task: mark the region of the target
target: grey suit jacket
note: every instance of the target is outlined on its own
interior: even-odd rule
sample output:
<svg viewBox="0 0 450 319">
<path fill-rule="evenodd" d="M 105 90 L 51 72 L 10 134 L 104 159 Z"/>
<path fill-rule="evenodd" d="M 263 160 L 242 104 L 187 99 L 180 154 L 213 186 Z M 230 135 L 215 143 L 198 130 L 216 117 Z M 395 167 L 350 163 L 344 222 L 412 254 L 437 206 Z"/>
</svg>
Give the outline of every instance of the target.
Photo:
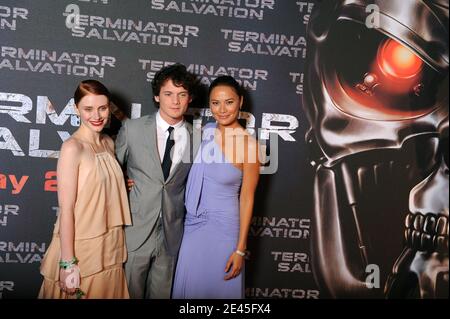
<svg viewBox="0 0 450 319">
<path fill-rule="evenodd" d="M 167 181 L 164 180 L 157 144 L 156 121 L 156 113 L 123 122 L 115 143 L 115 150 L 117 158 L 121 165 L 125 167 L 129 178 L 133 179 L 135 183 L 130 192 L 129 197 L 132 220 L 132 225 L 125 228 L 127 249 L 133 251 L 139 248 L 152 233 L 161 212 L 164 238 L 164 243 L 169 254 L 175 256 L 178 252 L 181 242 L 185 211 L 184 200 L 186 180 L 193 160 L 194 153 L 192 149 L 192 126 L 189 122 L 185 124 L 190 134 L 190 144 L 185 149 L 183 160 L 172 169 Z"/>
</svg>

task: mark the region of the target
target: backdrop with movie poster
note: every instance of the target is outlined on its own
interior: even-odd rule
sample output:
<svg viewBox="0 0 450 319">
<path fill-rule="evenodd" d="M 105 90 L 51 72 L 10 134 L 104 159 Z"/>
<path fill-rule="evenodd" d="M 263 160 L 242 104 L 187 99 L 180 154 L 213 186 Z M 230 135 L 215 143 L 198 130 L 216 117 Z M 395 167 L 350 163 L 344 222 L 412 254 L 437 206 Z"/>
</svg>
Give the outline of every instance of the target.
<svg viewBox="0 0 450 319">
<path fill-rule="evenodd" d="M 218 75 L 229 74 L 239 80 L 246 92 L 241 120 L 249 131 L 255 133 L 271 160 L 265 164 L 258 187 L 249 238 L 246 268 L 246 298 L 292 298 L 303 299 L 364 296 L 381 298 L 385 296 L 385 282 L 399 296 L 416 295 L 415 264 L 434 265 L 440 274 L 448 273 L 448 193 L 448 148 L 443 147 L 448 136 L 448 91 L 442 89 L 448 78 L 448 42 L 441 33 L 448 35 L 448 1 L 407 1 L 411 13 L 432 11 L 431 18 L 415 23 L 398 14 L 399 1 L 350 1 L 220 0 L 214 1 L 172 0 L 65 0 L 61 1 L 1 0 L 0 5 L 0 298 L 36 298 L 42 279 L 39 273 L 40 262 L 50 241 L 57 214 L 56 165 L 60 146 L 80 125 L 73 109 L 73 92 L 80 81 L 89 78 L 100 80 L 113 94 L 113 120 L 106 132 L 114 137 L 124 117 L 135 118 L 155 111 L 150 83 L 155 73 L 165 65 L 180 61 L 199 77 L 202 87 L 190 107 L 188 120 L 205 122 L 211 119 L 205 97 L 206 87 Z M 391 42 L 396 51 L 408 50 L 402 61 L 413 61 L 413 72 L 401 68 L 399 80 L 382 71 L 395 69 L 395 61 L 384 58 Z M 429 208 L 418 204 L 436 201 L 417 198 L 421 193 L 436 196 L 444 204 Z M 411 210 L 410 197 L 417 199 L 417 210 Z M 425 193 L 423 184 L 440 186 Z M 400 255 L 400 271 L 392 268 Z M 447 16 L 438 10 L 447 4 Z M 403 27 L 408 26 L 414 36 L 406 34 Z"/>
</svg>

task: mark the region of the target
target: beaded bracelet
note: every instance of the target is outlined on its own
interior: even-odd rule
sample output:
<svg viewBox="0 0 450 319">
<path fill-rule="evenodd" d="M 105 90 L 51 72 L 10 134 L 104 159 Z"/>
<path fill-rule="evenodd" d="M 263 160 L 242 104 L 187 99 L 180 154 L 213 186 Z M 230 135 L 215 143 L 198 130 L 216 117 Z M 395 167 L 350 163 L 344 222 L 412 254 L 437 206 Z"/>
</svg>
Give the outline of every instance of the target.
<svg viewBox="0 0 450 319">
<path fill-rule="evenodd" d="M 59 263 L 59 267 L 63 269 L 69 269 L 73 267 L 75 265 L 77 265 L 79 260 L 74 256 L 70 261 L 66 261 L 60 260 Z"/>
<path fill-rule="evenodd" d="M 77 288 L 75 292 L 76 298 L 77 299 L 81 299 L 85 294 L 80 288 Z"/>
</svg>

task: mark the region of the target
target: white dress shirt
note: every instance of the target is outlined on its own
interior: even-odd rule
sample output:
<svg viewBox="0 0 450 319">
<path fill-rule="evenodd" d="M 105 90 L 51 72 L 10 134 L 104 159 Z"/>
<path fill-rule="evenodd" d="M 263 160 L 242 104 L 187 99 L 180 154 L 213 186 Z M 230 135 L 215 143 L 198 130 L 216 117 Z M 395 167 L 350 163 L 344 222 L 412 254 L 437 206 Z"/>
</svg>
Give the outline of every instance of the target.
<svg viewBox="0 0 450 319">
<path fill-rule="evenodd" d="M 161 116 L 159 110 L 156 115 L 157 137 L 157 141 L 158 151 L 161 163 L 162 163 L 165 151 L 166 143 L 169 134 L 168 130 L 169 126 L 174 127 L 173 135 L 175 142 L 174 151 L 171 153 L 172 157 L 171 173 L 173 169 L 181 160 L 188 141 L 189 133 L 186 127 L 186 124 L 184 119 L 173 125 L 168 124 Z"/>
</svg>

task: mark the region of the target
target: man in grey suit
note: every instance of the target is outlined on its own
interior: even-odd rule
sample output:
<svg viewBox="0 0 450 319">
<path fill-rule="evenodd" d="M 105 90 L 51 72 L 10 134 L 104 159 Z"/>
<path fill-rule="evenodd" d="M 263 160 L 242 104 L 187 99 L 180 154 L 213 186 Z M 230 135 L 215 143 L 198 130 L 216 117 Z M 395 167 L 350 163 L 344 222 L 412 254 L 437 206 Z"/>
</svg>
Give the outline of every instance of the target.
<svg viewBox="0 0 450 319">
<path fill-rule="evenodd" d="M 125 265 L 125 271 L 131 298 L 169 299 L 170 297 L 176 259 L 181 242 L 185 210 L 184 203 L 185 185 L 192 161 L 193 154 L 192 145 L 192 126 L 184 120 L 184 114 L 193 98 L 194 78 L 181 63 L 162 68 L 156 75 L 152 83 L 154 100 L 159 106 L 158 112 L 136 119 L 124 121 L 116 140 L 116 155 L 122 166 L 126 167 L 127 175 L 134 183 L 129 196 L 132 219 L 132 225 L 125 228 L 128 259 Z"/>
</svg>

